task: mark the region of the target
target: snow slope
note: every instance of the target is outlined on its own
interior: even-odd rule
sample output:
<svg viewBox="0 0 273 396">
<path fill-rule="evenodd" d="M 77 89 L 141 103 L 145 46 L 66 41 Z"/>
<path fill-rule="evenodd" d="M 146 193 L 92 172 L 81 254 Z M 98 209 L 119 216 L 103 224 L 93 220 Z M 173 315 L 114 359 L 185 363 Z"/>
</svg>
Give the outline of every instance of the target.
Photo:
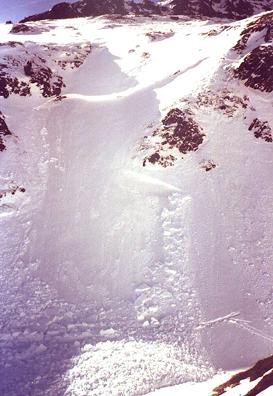
<svg viewBox="0 0 273 396">
<path fill-rule="evenodd" d="M 190 383 L 190 382 L 172 387 L 167 387 L 147 394 L 147 396 L 177 396 L 182 394 L 187 396 L 206 395 L 212 395 L 213 390 L 216 386 L 230 378 L 231 373 L 224 373 L 216 375 L 211 379 L 205 382 L 197 383 Z M 258 381 L 250 382 L 245 379 L 239 387 L 231 388 L 225 394 L 229 396 L 239 396 L 247 394 L 254 387 Z M 260 393 L 261 396 L 272 396 L 272 389 L 268 389 Z"/>
<path fill-rule="evenodd" d="M 1 281 L 0 363 L 2 395 L 141 395 L 158 388 L 188 381 L 198 382 L 207 379 L 218 369 L 233 369 L 249 365 L 259 358 L 272 352 L 272 204 L 272 92 L 259 89 L 269 81 L 255 81 L 256 87 L 244 85 L 245 77 L 250 67 L 250 77 L 254 78 L 247 57 L 260 45 L 266 45 L 265 61 L 269 61 L 271 39 L 265 40 L 265 27 L 244 31 L 256 18 L 224 25 L 217 21 L 191 21 L 186 18 L 176 21 L 163 17 L 109 16 L 29 23 L 27 31 L 11 34 L 7 25 L 1 25 L 0 68 L 1 123 L 0 129 L 3 148 L 0 153 L 1 169 L 0 189 L 1 255 L 0 273 Z M 246 48 L 234 50 L 241 34 Z"/>
</svg>

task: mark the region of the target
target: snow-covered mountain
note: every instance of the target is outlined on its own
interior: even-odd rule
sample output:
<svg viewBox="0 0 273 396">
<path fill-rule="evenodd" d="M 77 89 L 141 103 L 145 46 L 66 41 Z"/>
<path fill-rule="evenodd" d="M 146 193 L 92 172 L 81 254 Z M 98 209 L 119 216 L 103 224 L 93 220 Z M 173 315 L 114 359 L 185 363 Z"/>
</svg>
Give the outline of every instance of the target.
<svg viewBox="0 0 273 396">
<path fill-rule="evenodd" d="M 151 0 L 138 1 L 128 0 L 104 0 L 100 1 L 94 0 L 80 0 L 72 4 L 64 2 L 58 3 L 48 11 L 25 18 L 22 22 L 33 21 L 48 19 L 71 18 L 80 17 L 97 16 L 107 14 L 119 14 L 123 15 L 131 13 L 146 15 L 153 14 L 162 14 L 161 4 Z"/>
<path fill-rule="evenodd" d="M 273 12 L 266 12 L 241 21 L 193 20 L 189 17 L 118 15 L 30 22 L 13 25 L 1 25 L 0 62 L 0 221 L 1 225 L 0 298 L 0 394 L 4 396 L 38 395 L 143 395 L 157 388 L 189 381 L 197 382 L 211 377 L 217 369 L 238 369 L 272 353 L 273 328 L 272 315 L 273 201 L 272 164 Z"/>
<path fill-rule="evenodd" d="M 149 0 L 80 0 L 72 4 L 64 2 L 55 5 L 51 10 L 25 18 L 22 22 L 33 21 L 48 19 L 71 18 L 80 17 L 97 16 L 107 14 L 120 14 L 124 15 L 130 13 L 138 15 L 167 14 L 187 15 L 193 17 L 215 17 L 233 19 L 242 19 L 259 13 L 263 11 L 268 11 L 273 9 L 273 0 L 205 0 L 163 0 L 161 1 Z"/>
<path fill-rule="evenodd" d="M 273 1 L 271 0 L 220 0 L 173 0 L 168 3 L 174 14 L 178 14 L 194 16 L 219 17 L 223 18 L 236 19 L 242 19 L 259 13 L 263 11 L 267 11 L 272 10 L 273 6 Z"/>
</svg>

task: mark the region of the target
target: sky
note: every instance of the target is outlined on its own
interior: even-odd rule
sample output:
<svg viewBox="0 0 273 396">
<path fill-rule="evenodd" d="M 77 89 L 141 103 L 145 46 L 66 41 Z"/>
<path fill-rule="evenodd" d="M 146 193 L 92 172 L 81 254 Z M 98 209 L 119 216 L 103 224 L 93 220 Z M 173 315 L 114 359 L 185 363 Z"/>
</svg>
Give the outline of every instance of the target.
<svg viewBox="0 0 273 396">
<path fill-rule="evenodd" d="M 17 21 L 27 16 L 37 13 L 45 11 L 49 9 L 54 5 L 65 0 L 1 0 L 0 1 L 0 22 L 4 22 L 7 20 Z M 66 0 L 68 2 L 73 2 L 77 0 Z"/>
</svg>

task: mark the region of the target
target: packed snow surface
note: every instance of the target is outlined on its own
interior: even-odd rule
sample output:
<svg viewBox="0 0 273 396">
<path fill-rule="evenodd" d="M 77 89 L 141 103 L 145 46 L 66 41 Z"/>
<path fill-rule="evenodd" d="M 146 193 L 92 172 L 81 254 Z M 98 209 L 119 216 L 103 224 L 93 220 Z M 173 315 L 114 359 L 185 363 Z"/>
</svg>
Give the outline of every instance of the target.
<svg viewBox="0 0 273 396">
<path fill-rule="evenodd" d="M 10 34 L 8 25 L 1 25 L 0 61 L 7 84 L 0 108 L 11 135 L 2 135 L 5 149 L 0 152 L 1 171 L 0 186 L 1 257 L 0 320 L 0 392 L 2 396 L 36 395 L 89 395 L 143 395 L 155 389 L 180 383 L 207 380 L 218 368 L 231 369 L 246 366 L 272 351 L 272 289 L 273 227 L 272 141 L 269 127 L 273 125 L 272 95 L 249 88 L 231 76 L 229 69 L 242 59 L 231 49 L 238 41 L 245 21 L 222 26 L 218 21 L 190 21 L 187 17 L 175 22 L 167 17 L 146 18 L 128 17 L 105 17 L 29 23 L 28 33 Z M 189 131 L 180 148 L 176 134 L 183 126 Z M 180 388 L 185 396 L 193 394 L 190 389 L 204 389 L 197 384 Z M 261 132 L 249 130 L 252 122 Z M 157 395 L 172 394 L 162 389 Z"/>
</svg>

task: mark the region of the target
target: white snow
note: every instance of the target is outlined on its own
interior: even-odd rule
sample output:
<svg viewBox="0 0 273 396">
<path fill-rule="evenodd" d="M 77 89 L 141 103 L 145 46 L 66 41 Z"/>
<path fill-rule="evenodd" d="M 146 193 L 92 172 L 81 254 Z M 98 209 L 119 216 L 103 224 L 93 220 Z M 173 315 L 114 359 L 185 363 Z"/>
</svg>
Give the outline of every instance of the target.
<svg viewBox="0 0 273 396">
<path fill-rule="evenodd" d="M 163 388 L 147 394 L 147 396 L 187 396 L 208 395 L 212 395 L 214 388 L 228 380 L 235 372 L 228 372 L 226 373 L 219 374 L 210 379 L 205 382 L 197 383 L 192 383 L 190 382 L 172 387 Z M 244 380 L 240 385 L 234 388 L 229 388 L 226 395 L 231 396 L 239 396 L 247 394 L 257 383 L 258 381 L 249 382 L 248 380 Z M 267 389 L 258 395 L 265 396 L 272 396 L 272 389 Z"/>
<path fill-rule="evenodd" d="M 167 345 L 163 343 L 151 341 L 147 342 L 140 341 L 116 342 L 106 341 L 95 346 L 87 345 L 83 348 L 80 358 L 75 360 L 74 366 L 67 374 L 68 379 L 70 384 L 65 394 L 68 395 L 118 395 L 122 394 L 127 395 L 141 395 L 146 393 L 153 388 L 167 386 L 172 382 L 174 378 L 189 381 L 197 378 L 201 379 L 204 374 L 204 368 L 191 364 L 191 360 L 190 351 L 183 350 L 179 350 L 173 345 Z M 183 355 L 183 363 L 180 361 Z"/>
<path fill-rule="evenodd" d="M 242 82 L 232 80 L 228 72 L 231 63 L 239 60 L 230 50 L 237 41 L 245 22 L 236 23 L 214 37 L 205 34 L 221 25 L 212 21 L 172 21 L 165 16 L 156 19 L 127 17 L 120 21 L 100 17 L 32 23 L 48 28 L 35 35 L 10 35 L 6 25 L 0 25 L 1 41 L 21 41 L 27 50 L 15 48 L 7 51 L 21 61 L 10 66 L 16 76 L 20 77 L 28 55 L 45 57 L 47 63 L 66 83 L 62 100 L 42 97 L 38 87 L 32 86 L 32 97 L 1 97 L 0 108 L 13 135 L 6 139 L 7 150 L 0 153 L 1 176 L 0 191 L 7 190 L 11 182 L 25 187 L 25 194 L 7 194 L 0 204 L 0 268 L 1 290 L 0 346 L 5 349 L 1 357 L 4 378 L 2 395 L 17 396 L 15 381 L 26 395 L 35 386 L 35 395 L 143 395 L 157 388 L 190 381 L 197 382 L 211 378 L 216 369 L 235 369 L 248 365 L 272 352 L 272 289 L 273 227 L 272 144 L 256 139 L 248 129 L 250 122 L 256 117 L 267 120 L 273 128 L 272 94 L 263 94 L 245 87 Z M 159 138 L 151 136 L 170 109 L 189 106 L 206 136 L 198 150 L 185 155 L 168 168 L 150 164 L 143 166 L 144 155 L 143 138 L 150 135 L 151 144 L 160 145 Z M 230 117 L 216 108 L 196 104 L 198 94 L 213 92 L 220 97 L 226 88 L 239 98 L 249 96 L 249 109 L 238 106 Z M 187 396 L 200 394 L 225 378 L 220 376 L 207 383 L 188 384 L 156 391 L 156 395 L 183 394 Z M 35 381 L 30 370 L 23 371 L 24 359 L 30 360 L 35 357 Z M 159 41 L 150 39 L 147 32 L 174 32 Z M 208 173 L 201 167 L 206 161 L 214 161 L 218 166 Z M 83 59 L 82 67 L 74 68 L 71 60 L 75 54 Z M 45 365 L 58 373 L 57 379 L 45 370 Z M 6 47 L 0 47 L 0 64 L 6 54 Z M 64 69 L 57 63 L 60 59 L 69 62 Z M 91 52 L 86 58 L 86 46 L 91 43 Z"/>
</svg>

